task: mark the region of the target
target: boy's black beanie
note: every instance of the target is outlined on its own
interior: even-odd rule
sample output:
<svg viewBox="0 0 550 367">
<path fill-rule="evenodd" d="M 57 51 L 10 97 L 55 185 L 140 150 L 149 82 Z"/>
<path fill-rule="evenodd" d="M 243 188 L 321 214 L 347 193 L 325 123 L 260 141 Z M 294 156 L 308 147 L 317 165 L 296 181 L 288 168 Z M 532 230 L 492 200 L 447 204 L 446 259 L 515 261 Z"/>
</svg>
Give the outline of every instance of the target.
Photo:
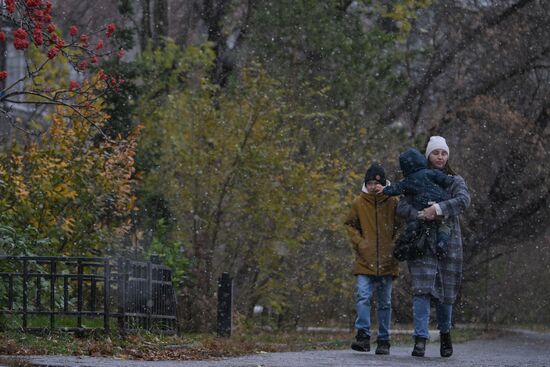
<svg viewBox="0 0 550 367">
<path fill-rule="evenodd" d="M 370 181 L 374 180 L 381 184 L 382 185 L 386 185 L 386 178 L 384 169 L 381 165 L 377 163 L 374 163 L 367 169 L 366 174 L 364 180 L 365 186 L 369 180 Z"/>
</svg>

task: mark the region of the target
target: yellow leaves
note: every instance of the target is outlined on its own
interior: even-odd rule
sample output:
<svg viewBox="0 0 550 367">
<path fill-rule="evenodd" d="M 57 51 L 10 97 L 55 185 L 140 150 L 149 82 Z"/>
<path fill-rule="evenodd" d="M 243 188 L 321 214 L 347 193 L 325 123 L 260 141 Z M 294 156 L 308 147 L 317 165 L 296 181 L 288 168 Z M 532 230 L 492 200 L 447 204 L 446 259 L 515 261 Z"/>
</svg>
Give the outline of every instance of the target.
<svg viewBox="0 0 550 367">
<path fill-rule="evenodd" d="M 17 198 L 22 201 L 26 201 L 27 200 L 29 196 L 29 192 L 22 176 L 17 175 L 13 175 L 15 176 L 12 176 L 12 182 Z"/>
<path fill-rule="evenodd" d="M 65 232 L 69 234 L 71 234 L 74 232 L 74 228 L 76 220 L 73 218 L 63 218 L 62 221 L 61 229 Z"/>
<path fill-rule="evenodd" d="M 74 199 L 78 196 L 77 192 L 71 189 L 67 183 L 63 183 L 61 184 L 56 186 L 51 192 L 53 195 L 57 195 L 62 198 L 67 199 Z"/>
<path fill-rule="evenodd" d="M 1 210 L 12 218 L 12 225 L 16 228 L 34 227 L 40 238 L 48 238 L 66 253 L 81 254 L 99 246 L 116 246 L 121 237 L 131 228 L 127 220 L 136 207 L 136 197 L 134 193 L 134 160 L 140 126 L 126 138 L 119 137 L 101 142 L 94 141 L 98 132 L 84 119 L 60 108 L 52 117 L 51 129 L 42 138 L 39 144 L 32 143 L 22 149 L 16 146 L 0 170 L 2 174 L 0 178 L 6 180 L 6 186 L 2 188 L 3 198 L 0 205 L 6 205 Z M 56 248 L 40 248 L 40 254 L 56 254 Z M 104 121 L 96 121 L 99 127 Z"/>
</svg>

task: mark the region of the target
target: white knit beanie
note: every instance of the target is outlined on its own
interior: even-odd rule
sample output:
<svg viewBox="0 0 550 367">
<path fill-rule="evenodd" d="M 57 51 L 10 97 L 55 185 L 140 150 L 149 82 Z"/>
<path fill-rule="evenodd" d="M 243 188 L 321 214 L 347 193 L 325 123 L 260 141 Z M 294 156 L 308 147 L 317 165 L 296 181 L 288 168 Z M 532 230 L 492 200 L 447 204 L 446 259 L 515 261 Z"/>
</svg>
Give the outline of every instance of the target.
<svg viewBox="0 0 550 367">
<path fill-rule="evenodd" d="M 444 138 L 440 136 L 431 136 L 426 148 L 426 150 L 425 155 L 427 159 L 433 150 L 440 149 L 446 151 L 448 155 L 450 153 L 449 148 L 446 142 L 445 138 Z"/>
</svg>

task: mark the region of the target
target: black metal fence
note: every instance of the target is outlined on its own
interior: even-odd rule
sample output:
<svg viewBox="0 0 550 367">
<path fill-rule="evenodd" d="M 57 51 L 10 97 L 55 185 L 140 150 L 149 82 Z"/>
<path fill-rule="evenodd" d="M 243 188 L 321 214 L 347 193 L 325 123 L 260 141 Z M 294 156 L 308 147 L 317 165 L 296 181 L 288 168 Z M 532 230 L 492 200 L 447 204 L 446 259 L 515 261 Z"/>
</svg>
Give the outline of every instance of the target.
<svg viewBox="0 0 550 367">
<path fill-rule="evenodd" d="M 121 334 L 141 329 L 170 334 L 176 333 L 177 328 L 175 292 L 171 280 L 171 270 L 160 264 L 120 259 L 114 264 L 107 258 L 64 257 L 0 256 L 0 315 L 4 318 L 3 323 L 9 326 L 19 327 L 25 331 L 62 329 L 68 331 L 81 331 L 93 329 L 102 329 L 108 333 L 116 324 Z"/>
<path fill-rule="evenodd" d="M 124 276 L 124 281 L 120 282 L 118 318 L 119 322 L 119 328 L 123 333 L 133 330 L 144 329 L 161 332 L 175 333 L 177 329 L 176 313 L 177 309 L 176 298 L 171 278 L 171 269 L 165 266 L 149 262 L 142 262 L 119 259 L 118 266 Z"/>
</svg>

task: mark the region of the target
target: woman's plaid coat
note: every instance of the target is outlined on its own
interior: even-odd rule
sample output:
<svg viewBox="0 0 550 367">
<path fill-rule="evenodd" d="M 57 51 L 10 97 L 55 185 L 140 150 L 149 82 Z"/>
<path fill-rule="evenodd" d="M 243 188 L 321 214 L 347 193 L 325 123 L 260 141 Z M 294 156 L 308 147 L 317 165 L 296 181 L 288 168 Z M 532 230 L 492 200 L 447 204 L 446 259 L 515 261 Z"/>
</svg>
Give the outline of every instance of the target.
<svg viewBox="0 0 550 367">
<path fill-rule="evenodd" d="M 464 179 L 460 176 L 455 176 L 455 181 L 448 189 L 451 199 L 438 203 L 452 230 L 448 246 L 447 256 L 442 260 L 436 258 L 433 251 L 427 251 L 423 257 L 416 260 L 408 261 L 408 265 L 411 276 L 413 295 L 431 295 L 436 298 L 442 303 L 453 304 L 458 294 L 462 277 L 463 250 L 459 216 L 470 204 L 470 195 Z M 418 212 L 404 197 L 397 205 L 397 214 L 409 220 L 416 219 Z"/>
</svg>

